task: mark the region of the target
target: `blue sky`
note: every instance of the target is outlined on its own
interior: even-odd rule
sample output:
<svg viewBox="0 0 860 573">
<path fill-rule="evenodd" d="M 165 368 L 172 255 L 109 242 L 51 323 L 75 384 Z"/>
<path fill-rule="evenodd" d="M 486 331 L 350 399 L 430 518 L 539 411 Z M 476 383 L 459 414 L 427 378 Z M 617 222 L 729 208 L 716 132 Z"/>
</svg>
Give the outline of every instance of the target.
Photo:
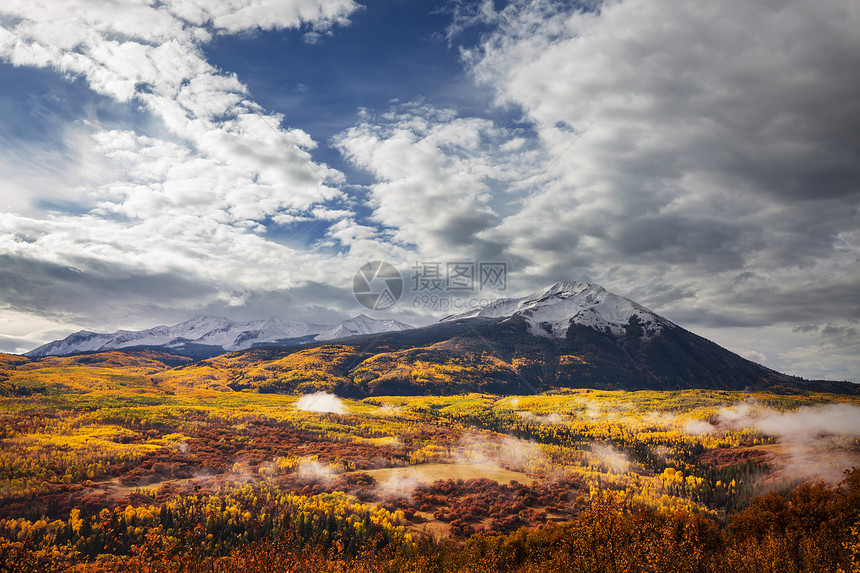
<svg viewBox="0 0 860 573">
<path fill-rule="evenodd" d="M 225 71 L 240 74 L 255 101 L 267 109 L 284 115 L 284 124 L 304 130 L 320 144 L 313 157 L 336 168 L 347 175 L 350 194 L 363 195 L 362 186 L 373 182 L 368 173 L 349 164 L 331 144 L 332 138 L 360 120 L 360 112 L 383 113 L 398 103 L 421 101 L 435 107 L 454 109 L 460 114 L 493 118 L 497 122 L 516 122 L 516 111 L 494 107 L 492 90 L 476 85 L 461 62 L 459 47 L 463 42 L 476 41 L 480 26 L 466 30 L 451 42 L 447 37 L 452 8 L 438 2 L 407 2 L 392 0 L 363 5 L 352 17 L 350 25 L 311 40 L 301 31 L 254 32 L 219 37 L 205 46 L 206 60 Z M 293 224 L 287 230 L 271 225 L 266 236 L 276 241 L 308 244 L 320 239 L 328 227 L 317 221 Z M 359 207 L 359 213 L 365 222 L 370 210 Z"/>
<path fill-rule="evenodd" d="M 477 90 L 462 65 L 456 45 L 450 46 L 444 36 L 450 18 L 433 12 L 440 6 L 437 2 L 411 2 L 389 1 L 367 5 L 356 12 L 350 25 L 309 43 L 302 33 L 264 32 L 219 37 L 205 48 L 208 61 L 225 70 L 240 73 L 255 100 L 266 108 L 284 113 L 288 124 L 310 132 L 322 144 L 357 120 L 359 109 L 387 110 L 392 100 L 409 101 L 422 97 L 437 106 L 466 109 L 471 113 L 484 109 L 492 96 L 488 89 Z M 329 161 L 342 162 L 339 154 L 330 151 L 319 155 Z"/>
<path fill-rule="evenodd" d="M 202 313 L 249 319 L 278 315 L 324 323 L 363 312 L 349 290 L 355 270 L 369 260 L 389 260 L 407 273 L 415 261 L 502 260 L 509 264 L 509 294 L 523 294 L 565 279 L 598 282 L 749 358 L 780 370 L 811 377 L 860 379 L 860 142 L 860 8 L 848 0 L 749 4 L 740 0 L 694 5 L 676 0 L 635 0 L 577 3 L 544 0 L 359 3 L 353 0 L 165 0 L 56 2 L 46 6 L 11 0 L 0 6 L 0 351 L 20 352 L 83 328 L 99 331 L 173 324 Z M 439 313 L 402 304 L 378 316 L 424 325 L 439 318 Z"/>
</svg>

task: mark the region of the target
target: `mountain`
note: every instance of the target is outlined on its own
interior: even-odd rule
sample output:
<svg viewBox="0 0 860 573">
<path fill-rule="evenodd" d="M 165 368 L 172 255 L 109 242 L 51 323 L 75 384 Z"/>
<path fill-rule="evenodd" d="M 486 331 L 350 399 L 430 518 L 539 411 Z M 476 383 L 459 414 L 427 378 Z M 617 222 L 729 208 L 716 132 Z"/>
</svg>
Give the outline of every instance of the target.
<svg viewBox="0 0 860 573">
<path fill-rule="evenodd" d="M 445 318 L 435 325 L 408 331 L 388 333 L 363 342 L 360 353 L 342 362 L 350 367 L 331 372 L 346 381 L 338 391 L 360 395 L 451 393 L 475 391 L 505 394 L 534 393 L 564 388 L 626 389 L 660 389 L 768 390 L 787 393 L 818 391 L 858 393 L 860 386 L 847 382 L 803 380 L 757 364 L 679 326 L 639 304 L 594 284 L 563 281 L 523 297 L 504 299 Z"/>
<path fill-rule="evenodd" d="M 857 394 L 860 386 L 848 382 L 810 381 L 781 373 L 748 360 L 679 326 L 637 303 L 592 284 L 564 281 L 523 297 L 504 299 L 448 317 L 430 326 L 415 329 L 393 320 L 374 320 L 362 315 L 335 325 L 320 325 L 276 319 L 237 324 L 224 318 L 199 317 L 172 327 L 161 326 L 146 331 L 105 334 L 81 332 L 31 351 L 27 356 L 63 355 L 116 349 L 168 352 L 203 360 L 178 364 L 152 376 L 164 387 L 178 389 L 204 387 L 224 391 L 303 393 L 325 390 L 344 396 L 480 393 L 529 394 L 572 388 L 631 390 L 713 389 L 718 390 L 766 390 L 782 393 L 817 391 Z"/>
<path fill-rule="evenodd" d="M 354 336 L 369 335 L 385 332 L 400 331 L 412 329 L 413 327 L 395 320 L 378 320 L 372 319 L 362 314 L 354 318 L 342 322 L 334 328 L 323 332 L 316 337 L 317 341 L 327 340 L 331 340 Z"/>
<path fill-rule="evenodd" d="M 631 318 L 635 316 L 643 330 L 642 336 L 649 339 L 661 333 L 664 328 L 676 327 L 673 323 L 631 300 L 609 292 L 601 286 L 571 281 L 563 281 L 521 298 L 510 298 L 497 300 L 489 305 L 444 318 L 441 323 L 472 318 L 510 319 L 522 316 L 528 326 L 528 332 L 533 335 L 557 338 L 565 338 L 571 324 L 586 326 L 616 337 L 624 334 Z"/>
<path fill-rule="evenodd" d="M 121 330 L 107 335 L 88 331 L 79 331 L 65 338 L 40 346 L 24 355 L 30 357 L 63 356 L 81 353 L 133 348 L 160 348 L 178 354 L 200 357 L 212 356 L 226 352 L 246 349 L 261 345 L 306 343 L 316 340 L 332 340 L 350 336 L 376 334 L 389 331 L 411 329 L 411 326 L 394 320 L 375 320 L 363 314 L 335 325 L 323 325 L 277 318 L 246 322 L 235 322 L 223 317 L 199 316 L 173 326 L 158 326 L 147 330 L 133 331 Z"/>
<path fill-rule="evenodd" d="M 592 284 L 564 281 L 523 297 L 498 300 L 489 305 L 444 318 L 435 325 L 409 331 L 384 334 L 361 346 L 363 354 L 345 362 L 351 369 L 332 373 L 349 382 L 338 390 L 359 395 L 452 393 L 475 391 L 507 394 L 536 393 L 559 388 L 633 389 L 683 389 L 692 388 L 738 390 L 776 388 L 792 392 L 812 387 L 805 381 L 778 372 L 745 359 L 681 327 L 637 303 Z"/>
</svg>

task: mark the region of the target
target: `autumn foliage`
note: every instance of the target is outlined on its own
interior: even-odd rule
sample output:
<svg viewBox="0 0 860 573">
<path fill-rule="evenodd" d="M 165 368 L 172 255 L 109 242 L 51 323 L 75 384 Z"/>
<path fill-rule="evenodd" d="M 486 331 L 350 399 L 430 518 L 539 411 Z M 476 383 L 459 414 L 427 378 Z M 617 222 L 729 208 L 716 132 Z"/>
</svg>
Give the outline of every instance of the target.
<svg viewBox="0 0 860 573">
<path fill-rule="evenodd" d="M 508 376 L 525 375 L 540 367 L 539 360 L 517 357 L 506 362 L 476 355 L 474 361 L 453 355 L 444 345 L 418 351 L 393 348 L 355 364 L 360 349 L 343 344 L 296 351 L 262 349 L 193 363 L 161 353 L 104 353 L 36 361 L 0 354 L 0 571 L 153 572 L 157 571 L 506 572 L 856 572 L 860 571 L 860 470 L 853 470 L 841 481 L 822 482 L 786 473 L 789 451 L 778 438 L 752 426 L 719 427 L 719 412 L 738 403 L 785 413 L 822 403 L 856 404 L 857 398 L 825 394 L 786 395 L 713 391 L 639 392 L 568 390 L 530 396 L 488 394 L 349 397 L 343 391 L 356 383 L 376 394 L 394 379 L 409 380 L 417 389 L 464 379 L 484 390 Z M 339 393 L 337 411 L 299 407 L 298 394 L 322 389 Z M 856 460 L 860 443 L 854 435 L 836 435 L 825 449 Z M 565 368 L 588 368 L 587 357 L 564 355 Z"/>
</svg>

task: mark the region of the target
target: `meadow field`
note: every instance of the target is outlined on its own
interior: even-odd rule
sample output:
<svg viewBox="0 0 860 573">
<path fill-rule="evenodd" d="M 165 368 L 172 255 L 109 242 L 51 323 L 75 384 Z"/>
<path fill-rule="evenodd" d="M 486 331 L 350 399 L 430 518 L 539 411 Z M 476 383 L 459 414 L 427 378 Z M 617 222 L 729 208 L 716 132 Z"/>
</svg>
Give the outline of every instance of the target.
<svg viewBox="0 0 860 573">
<path fill-rule="evenodd" d="M 636 391 L 562 390 L 536 395 L 377 396 L 360 400 L 343 399 L 321 390 L 300 396 L 171 386 L 150 373 L 141 362 L 92 366 L 44 361 L 25 365 L 6 355 L 0 411 L 0 571 L 235 571 L 239 570 L 510 571 L 858 571 L 860 567 L 860 471 L 845 472 L 860 463 L 860 441 L 854 432 L 860 397 L 800 392 L 788 395 L 713 391 Z"/>
</svg>

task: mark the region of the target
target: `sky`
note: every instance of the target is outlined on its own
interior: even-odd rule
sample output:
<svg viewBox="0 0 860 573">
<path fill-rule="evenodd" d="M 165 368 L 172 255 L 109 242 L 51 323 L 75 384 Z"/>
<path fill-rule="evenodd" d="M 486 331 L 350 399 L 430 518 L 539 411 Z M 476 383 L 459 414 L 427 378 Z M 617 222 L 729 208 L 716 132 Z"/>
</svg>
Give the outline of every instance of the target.
<svg viewBox="0 0 860 573">
<path fill-rule="evenodd" d="M 202 313 L 246 320 L 277 316 L 330 324 L 361 313 L 423 326 L 448 313 L 407 297 L 386 311 L 367 311 L 351 293 L 356 270 L 369 261 L 388 261 L 408 276 L 416 262 L 506 262 L 508 296 L 523 295 L 564 279 L 597 283 L 767 367 L 810 378 L 860 380 L 860 4 L 852 0 L 782 0 L 699 2 L 677 0 L 535 1 L 313 0 L 5 0 L 0 6 L 0 351 L 19 353 L 82 329 L 104 332 L 177 323 Z"/>
</svg>

